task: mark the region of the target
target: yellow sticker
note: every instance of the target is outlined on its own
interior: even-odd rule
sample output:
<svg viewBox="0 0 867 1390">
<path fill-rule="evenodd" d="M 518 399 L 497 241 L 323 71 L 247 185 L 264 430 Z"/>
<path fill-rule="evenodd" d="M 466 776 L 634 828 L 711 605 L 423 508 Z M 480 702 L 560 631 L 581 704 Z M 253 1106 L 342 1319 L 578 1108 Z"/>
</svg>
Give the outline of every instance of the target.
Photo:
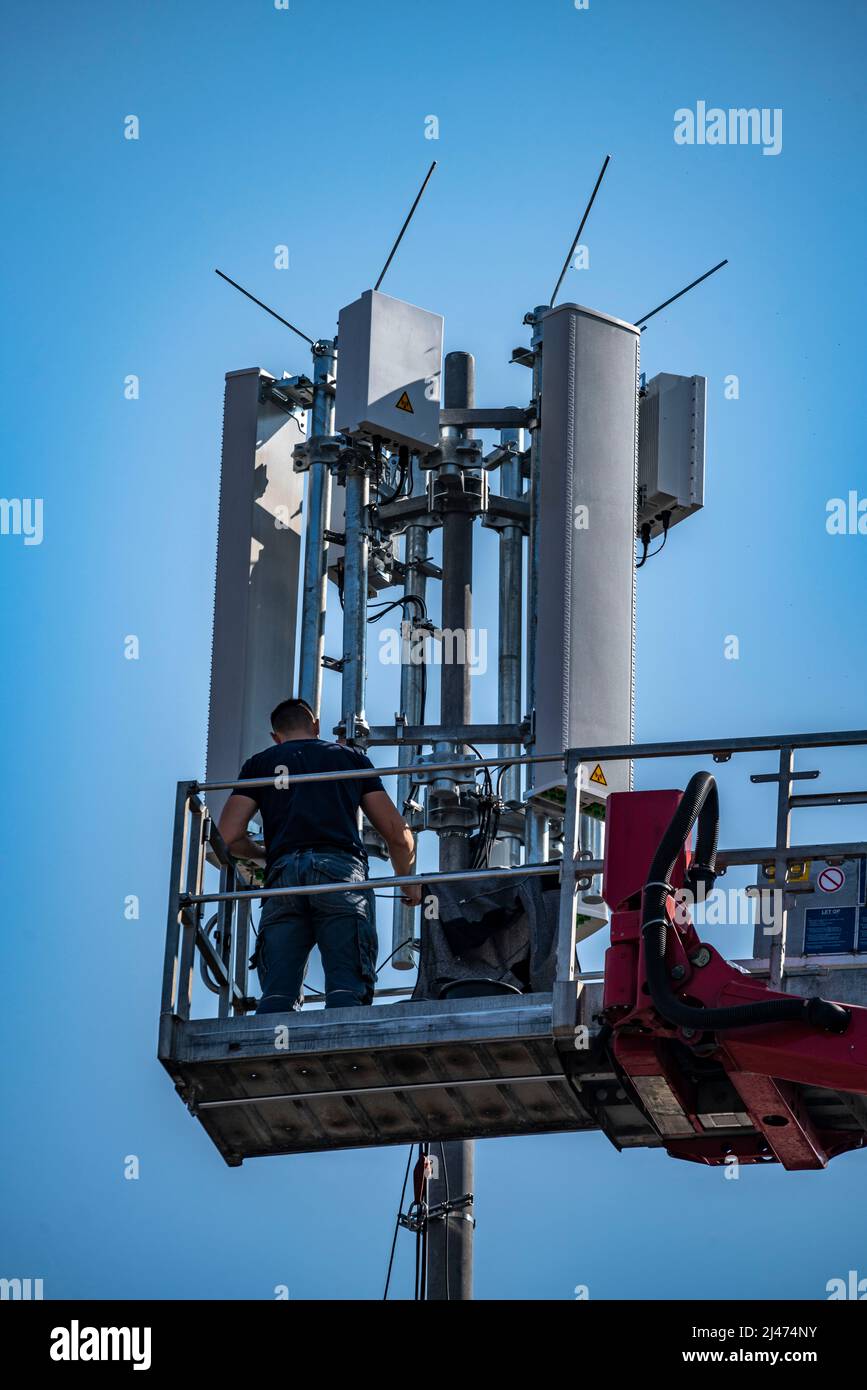
<svg viewBox="0 0 867 1390">
<path fill-rule="evenodd" d="M 607 782 L 601 767 L 598 763 L 589 780 L 601 786 L 607 786 Z"/>
<path fill-rule="evenodd" d="M 786 874 L 786 884 L 809 884 L 811 871 L 811 861 L 794 861 L 789 864 Z M 775 880 L 775 865 L 771 863 L 763 866 L 765 877 L 770 881 Z"/>
<path fill-rule="evenodd" d="M 406 391 L 404 391 L 396 403 L 396 408 L 408 413 L 414 413 L 413 407 Z"/>
</svg>

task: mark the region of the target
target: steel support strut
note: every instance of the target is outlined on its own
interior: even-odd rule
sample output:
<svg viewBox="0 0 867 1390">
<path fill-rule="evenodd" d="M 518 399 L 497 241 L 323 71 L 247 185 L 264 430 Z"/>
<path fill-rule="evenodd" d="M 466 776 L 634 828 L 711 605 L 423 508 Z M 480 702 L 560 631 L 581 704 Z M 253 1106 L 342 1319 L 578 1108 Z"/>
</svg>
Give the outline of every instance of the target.
<svg viewBox="0 0 867 1390">
<path fill-rule="evenodd" d="M 520 526 L 500 525 L 499 530 L 499 576 L 498 675 L 498 719 L 503 726 L 519 724 L 521 719 L 522 676 L 522 642 L 521 619 L 523 577 L 523 533 Z M 512 453 L 500 469 L 502 496 L 519 500 L 523 494 L 520 454 L 524 447 L 524 429 L 506 429 L 501 432 L 501 443 L 512 447 Z M 506 803 L 520 801 L 520 770 L 513 766 L 502 773 L 501 794 Z M 520 862 L 521 843 L 514 836 L 506 839 L 506 862 L 513 865 Z M 499 744 L 498 753 L 505 758 L 515 756 L 522 752 L 519 744 Z"/>
<path fill-rule="evenodd" d="M 298 691 L 318 716 L 320 709 L 322 685 L 322 666 L 327 590 L 325 532 L 329 525 L 332 479 L 328 463 L 321 459 L 310 464 L 307 483 L 306 516 Z M 334 418 L 333 382 L 336 358 L 335 344 L 330 340 L 321 340 L 313 345 L 313 397 L 308 434 L 309 439 L 333 434 Z"/>
<path fill-rule="evenodd" d="M 533 328 L 531 346 L 533 354 L 532 377 L 533 402 L 536 422 L 531 435 L 529 496 L 530 508 L 528 554 L 527 609 L 526 622 L 527 642 L 526 680 L 528 709 L 532 719 L 536 701 L 535 681 L 540 529 L 538 524 L 541 480 L 543 358 L 543 318 L 548 306 L 539 306 L 525 319 Z M 547 861 L 549 849 L 548 818 L 528 803 L 525 822 L 525 857 L 528 862 Z M 527 770 L 527 788 L 532 788 L 536 772 L 532 763 Z"/>
<path fill-rule="evenodd" d="M 401 661 L 400 714 L 408 726 L 423 724 L 426 716 L 423 697 L 426 685 L 426 652 L 422 651 L 422 661 L 415 660 L 415 645 L 412 639 L 420 609 L 419 603 L 404 604 L 402 612 L 401 633 L 409 635 L 409 642 L 401 641 Z M 428 530 L 425 525 L 407 526 L 404 545 L 404 597 L 425 600 L 426 578 L 423 566 L 428 557 Z M 396 896 L 393 908 L 392 945 L 392 966 L 397 969 L 410 969 L 416 964 L 411 947 L 415 932 L 415 909 L 406 905 Z M 397 783 L 397 806 L 406 815 L 405 802 L 410 794 L 412 783 L 410 774 L 399 776 Z M 426 474 L 419 468 L 413 468 L 412 497 L 424 497 L 426 490 Z M 418 753 L 416 746 L 403 744 L 399 749 L 398 760 L 400 765 L 411 765 Z"/>
<path fill-rule="evenodd" d="M 465 631 L 464 654 L 469 650 L 469 629 L 472 623 L 473 516 L 460 505 L 463 498 L 463 479 L 456 475 L 452 477 L 453 489 L 444 494 L 442 570 L 443 574 L 441 627 L 456 632 Z M 442 1221 L 436 1222 L 429 1231 L 428 1300 L 472 1299 L 473 1251 L 473 1224 L 465 1212 L 446 1211 Z M 440 1144 L 438 1174 L 430 1180 L 430 1205 L 448 1204 L 452 1197 L 473 1193 L 474 1141 L 453 1141 Z M 444 661 L 441 667 L 441 723 L 470 723 L 471 713 L 470 674 L 466 659 L 461 665 Z M 448 407 L 474 406 L 474 359 L 468 353 L 451 353 L 446 356 L 444 376 L 444 405 Z M 469 840 L 465 831 L 440 834 L 440 868 L 445 871 L 467 869 L 470 863 Z"/>
<path fill-rule="evenodd" d="M 367 730 L 364 714 L 366 675 L 367 599 L 369 547 L 369 497 L 370 483 L 367 461 L 361 456 L 353 456 L 346 462 L 345 503 L 345 542 L 342 591 L 344 616 L 343 629 L 341 735 L 351 744 L 363 738 Z"/>
</svg>

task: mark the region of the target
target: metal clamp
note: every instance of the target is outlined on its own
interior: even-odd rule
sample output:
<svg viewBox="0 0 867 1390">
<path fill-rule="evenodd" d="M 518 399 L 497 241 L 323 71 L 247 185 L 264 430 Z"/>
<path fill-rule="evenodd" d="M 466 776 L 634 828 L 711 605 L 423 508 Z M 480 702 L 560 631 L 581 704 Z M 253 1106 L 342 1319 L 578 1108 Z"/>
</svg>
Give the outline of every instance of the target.
<svg viewBox="0 0 867 1390">
<path fill-rule="evenodd" d="M 293 471 L 297 473 L 308 471 L 313 465 L 322 464 L 328 467 L 335 467 L 345 446 L 345 439 L 339 435 L 311 435 L 308 439 L 296 445 L 293 451 Z"/>
</svg>

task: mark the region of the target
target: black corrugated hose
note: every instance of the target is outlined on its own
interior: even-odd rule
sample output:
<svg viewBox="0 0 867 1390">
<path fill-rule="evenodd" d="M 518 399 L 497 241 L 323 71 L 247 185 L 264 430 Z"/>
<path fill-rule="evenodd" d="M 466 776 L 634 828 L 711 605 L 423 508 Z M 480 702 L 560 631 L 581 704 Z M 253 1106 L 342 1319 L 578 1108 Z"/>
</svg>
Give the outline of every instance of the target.
<svg viewBox="0 0 867 1390">
<path fill-rule="evenodd" d="M 692 777 L 654 857 L 643 895 L 642 927 L 648 983 L 654 1006 L 663 1019 L 674 1026 L 704 1031 L 720 1030 L 780 1022 L 804 1022 L 832 1033 L 844 1033 L 851 1017 L 844 1007 L 816 996 L 808 999 L 794 997 L 726 1008 L 706 1009 L 686 1004 L 672 991 L 665 964 L 668 923 L 664 907 L 676 861 L 697 820 L 698 824 L 695 856 L 687 876 L 687 886 L 694 894 L 700 882 L 709 890 L 714 885 L 720 805 L 715 778 L 701 771 Z"/>
</svg>

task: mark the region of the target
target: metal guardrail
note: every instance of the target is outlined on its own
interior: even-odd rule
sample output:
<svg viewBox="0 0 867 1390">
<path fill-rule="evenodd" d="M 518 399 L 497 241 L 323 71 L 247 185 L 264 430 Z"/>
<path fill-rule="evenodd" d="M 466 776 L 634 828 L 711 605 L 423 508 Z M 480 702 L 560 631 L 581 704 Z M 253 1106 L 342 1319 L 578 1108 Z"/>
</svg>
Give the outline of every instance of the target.
<svg viewBox="0 0 867 1390">
<path fill-rule="evenodd" d="M 602 871 L 603 861 L 579 857 L 578 833 L 583 765 L 601 762 L 708 757 L 722 763 L 741 753 L 778 752 L 778 772 L 753 774 L 753 783 L 777 783 L 776 834 L 772 845 L 719 850 L 719 866 L 773 864 L 776 884 L 785 883 L 788 864 L 808 859 L 851 858 L 867 854 L 867 842 L 842 842 L 791 846 L 790 819 L 793 808 L 867 804 L 867 792 L 840 792 L 793 796 L 792 783 L 817 774 L 794 771 L 794 753 L 799 750 L 867 745 L 867 730 L 587 747 L 569 750 L 563 755 L 492 756 L 474 761 L 474 768 L 562 761 L 566 782 L 562 859 L 499 869 L 475 869 L 373 878 L 353 882 L 266 889 L 241 886 L 236 865 L 210 817 L 202 792 L 271 785 L 272 778 L 200 783 L 195 781 L 177 783 L 161 1012 L 189 1020 L 197 952 L 218 998 L 218 1018 L 249 1012 L 256 1004 L 247 991 L 251 903 L 258 899 L 421 884 L 559 874 L 560 900 L 554 1004 L 554 1031 L 572 1027 L 575 999 L 581 980 L 576 961 L 576 904 L 581 882 Z M 785 967 L 786 907 L 783 895 L 780 932 L 771 940 L 769 967 L 770 986 L 780 988 Z M 365 769 L 280 776 L 281 787 L 299 783 L 361 779 L 370 775 Z M 209 848 L 219 866 L 219 888 L 212 893 L 203 891 L 206 853 Z M 376 768 L 378 776 L 430 773 L 431 764 Z M 206 905 L 217 905 L 215 938 L 212 942 L 202 921 Z M 466 769 L 466 760 L 436 763 L 437 770 Z M 379 996 L 403 995 L 404 990 L 379 990 Z"/>
</svg>

